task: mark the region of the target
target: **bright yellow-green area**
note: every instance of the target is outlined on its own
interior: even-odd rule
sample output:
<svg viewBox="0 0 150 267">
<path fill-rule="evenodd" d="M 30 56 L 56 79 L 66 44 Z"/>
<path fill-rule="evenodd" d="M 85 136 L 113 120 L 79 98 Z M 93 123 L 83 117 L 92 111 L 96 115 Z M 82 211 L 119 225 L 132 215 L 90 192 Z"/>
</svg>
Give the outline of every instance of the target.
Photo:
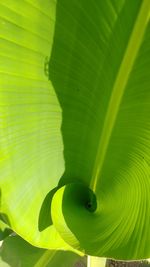
<svg viewBox="0 0 150 267">
<path fill-rule="evenodd" d="M 68 245 L 62 240 L 50 221 L 50 208 L 48 208 L 49 218 L 48 226 L 41 231 L 39 219 L 41 207 L 48 192 L 57 186 L 59 180 L 64 170 L 63 145 L 61 133 L 61 127 L 62 115 L 61 108 L 51 81 L 48 79 L 47 68 L 52 48 L 56 15 L 56 1 L 51 0 L 41 1 L 22 1 L 21 3 L 17 1 L 0 1 L 0 60 L 1 64 L 0 69 L 0 117 L 1 121 L 0 132 L 0 152 L 1 156 L 0 165 L 1 211 L 10 227 L 17 233 L 30 243 L 38 247 L 55 249 L 59 248 L 68 249 Z"/>
</svg>

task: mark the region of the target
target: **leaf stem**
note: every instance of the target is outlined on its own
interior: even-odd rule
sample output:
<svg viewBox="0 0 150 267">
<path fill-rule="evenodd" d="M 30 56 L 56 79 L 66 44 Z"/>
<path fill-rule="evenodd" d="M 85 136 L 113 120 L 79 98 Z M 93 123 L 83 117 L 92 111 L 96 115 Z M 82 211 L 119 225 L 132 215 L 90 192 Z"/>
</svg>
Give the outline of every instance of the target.
<svg viewBox="0 0 150 267">
<path fill-rule="evenodd" d="M 105 267 L 106 263 L 106 258 L 95 257 L 93 256 L 88 256 L 87 259 L 87 267 Z"/>
</svg>

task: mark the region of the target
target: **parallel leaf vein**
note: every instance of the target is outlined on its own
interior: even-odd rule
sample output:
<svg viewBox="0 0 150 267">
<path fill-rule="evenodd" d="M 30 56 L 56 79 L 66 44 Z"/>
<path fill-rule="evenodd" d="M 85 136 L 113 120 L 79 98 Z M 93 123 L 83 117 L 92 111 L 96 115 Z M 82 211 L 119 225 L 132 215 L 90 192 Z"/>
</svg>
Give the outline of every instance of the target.
<svg viewBox="0 0 150 267">
<path fill-rule="evenodd" d="M 113 87 L 112 92 L 108 106 L 104 123 L 103 129 L 100 140 L 98 146 L 96 158 L 93 170 L 91 182 L 90 187 L 95 193 L 97 184 L 100 177 L 108 147 L 111 136 L 115 123 L 124 92 L 131 72 L 136 58 L 141 44 L 142 42 L 147 23 L 148 23 L 150 10 L 150 0 L 144 0 L 141 5 L 141 7 L 137 16 L 134 27 L 129 40 L 124 56 Z"/>
</svg>

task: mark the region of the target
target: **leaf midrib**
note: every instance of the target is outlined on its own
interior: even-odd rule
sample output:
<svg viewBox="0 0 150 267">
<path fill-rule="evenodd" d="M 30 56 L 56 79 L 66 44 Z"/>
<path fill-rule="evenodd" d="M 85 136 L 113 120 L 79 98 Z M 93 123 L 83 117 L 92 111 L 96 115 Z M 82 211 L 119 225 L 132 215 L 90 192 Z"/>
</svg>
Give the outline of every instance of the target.
<svg viewBox="0 0 150 267">
<path fill-rule="evenodd" d="M 34 266 L 35 267 L 46 267 L 47 265 L 54 256 L 55 256 L 56 252 L 57 251 L 51 250 L 46 250 L 44 253 L 37 262 Z"/>
<path fill-rule="evenodd" d="M 100 140 L 98 146 L 97 153 L 94 166 L 91 180 L 90 187 L 95 193 L 96 191 L 97 184 L 100 177 L 101 173 L 108 147 L 111 136 L 115 123 L 124 92 L 132 69 L 137 55 L 142 42 L 146 26 L 147 25 L 150 13 L 150 0 L 144 0 L 142 3 L 133 28 L 129 41 L 122 60 L 112 91 L 106 114 L 103 128 Z"/>
</svg>

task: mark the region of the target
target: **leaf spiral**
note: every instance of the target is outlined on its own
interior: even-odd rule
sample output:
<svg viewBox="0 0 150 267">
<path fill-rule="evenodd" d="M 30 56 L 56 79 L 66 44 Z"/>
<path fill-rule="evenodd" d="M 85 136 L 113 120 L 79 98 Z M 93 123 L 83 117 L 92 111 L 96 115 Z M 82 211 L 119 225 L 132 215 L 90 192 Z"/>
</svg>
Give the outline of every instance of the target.
<svg viewBox="0 0 150 267">
<path fill-rule="evenodd" d="M 149 222 L 147 217 L 147 222 L 143 228 L 141 224 L 143 219 L 145 222 L 145 217 L 149 209 L 150 208 L 144 204 L 148 202 L 147 201 L 149 186 L 145 184 L 139 183 L 139 180 L 128 181 L 128 186 L 124 184 L 118 191 L 118 195 L 109 192 L 105 195 L 102 191 L 95 195 L 91 189 L 81 183 L 76 183 L 68 184 L 58 189 L 54 195 L 52 200 L 51 211 L 53 223 L 57 231 L 66 243 L 75 249 L 89 255 L 105 257 L 111 257 L 121 259 L 137 259 L 149 257 L 149 248 L 147 247 L 149 236 Z M 142 236 L 142 242 L 140 247 L 139 239 L 136 236 Z M 146 209 L 142 209 L 143 205 L 145 205 Z M 144 198 L 142 193 L 144 189 Z"/>
<path fill-rule="evenodd" d="M 60 188 L 55 194 L 52 201 L 52 210 L 51 208 L 53 224 L 61 236 L 68 244 L 77 249 L 84 252 L 89 253 L 91 250 L 91 244 L 94 243 L 95 237 L 95 223 L 92 221 L 95 220 L 97 216 L 97 202 L 95 194 L 88 187 L 81 183 L 71 183 L 73 184 L 68 184 Z M 87 241 L 90 240 L 90 242 Z"/>
</svg>

